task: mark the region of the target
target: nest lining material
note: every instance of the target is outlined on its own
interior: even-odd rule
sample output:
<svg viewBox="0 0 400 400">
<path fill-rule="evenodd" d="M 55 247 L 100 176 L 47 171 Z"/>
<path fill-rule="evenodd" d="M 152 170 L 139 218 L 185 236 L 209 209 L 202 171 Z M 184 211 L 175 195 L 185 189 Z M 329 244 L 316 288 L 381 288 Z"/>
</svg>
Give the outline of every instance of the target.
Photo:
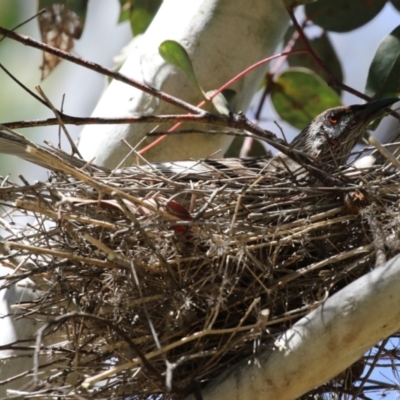
<svg viewBox="0 0 400 400">
<path fill-rule="evenodd" d="M 260 351 L 274 346 L 275 338 L 331 295 L 376 266 L 377 254 L 389 257 L 398 252 L 399 184 L 398 173 L 384 165 L 365 170 L 342 188 L 325 188 L 313 178 L 283 173 L 250 174 L 241 177 L 224 174 L 185 178 L 155 169 L 132 168 L 108 174 L 93 167 L 82 171 L 53 156 L 52 162 L 60 172 L 54 172 L 48 182 L 22 186 L 6 183 L 0 191 L 4 203 L 17 211 L 34 217 L 35 223 L 21 227 L 5 242 L 10 250 L 4 262 L 16 270 L 2 279 L 6 287 L 28 278 L 35 282 L 38 295 L 37 301 L 15 305 L 19 317 L 50 321 L 43 329 L 44 338 L 36 348 L 42 356 L 34 388 L 23 393 L 51 399 L 56 393 L 68 398 L 76 393 L 93 398 L 154 398 L 163 393 L 165 398 L 180 398 L 192 390 L 194 381 L 202 385 L 246 357 L 256 358 Z M 363 199 L 357 213 L 350 207 L 359 196 Z M 33 342 L 26 344 L 31 353 Z M 332 386 L 338 392 L 337 382 Z"/>
</svg>

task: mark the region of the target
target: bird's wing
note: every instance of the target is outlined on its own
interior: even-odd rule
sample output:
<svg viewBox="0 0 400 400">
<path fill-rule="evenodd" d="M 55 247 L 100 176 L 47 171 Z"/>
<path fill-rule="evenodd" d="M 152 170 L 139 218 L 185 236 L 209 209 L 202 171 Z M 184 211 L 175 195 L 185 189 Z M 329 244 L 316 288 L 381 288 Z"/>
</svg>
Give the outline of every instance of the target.
<svg viewBox="0 0 400 400">
<path fill-rule="evenodd" d="M 264 157 L 217 159 L 208 159 L 188 161 L 159 163 L 118 169 L 113 173 L 124 174 L 131 174 L 147 172 L 155 173 L 159 173 L 166 176 L 170 179 L 185 180 L 220 179 L 218 180 L 248 178 L 250 175 L 255 177 L 266 172 L 291 169 L 289 159 L 284 159 L 282 155 L 273 156 L 269 155 Z M 58 169 L 47 162 L 35 152 L 30 151 L 29 148 L 34 148 L 41 154 L 50 154 L 56 156 L 78 168 L 82 168 L 86 166 L 87 162 L 56 148 L 38 145 L 27 139 L 22 135 L 0 131 L 0 153 L 12 155 L 16 156 L 51 170 Z M 105 168 L 97 167 L 101 170 L 107 173 L 112 171 Z"/>
<path fill-rule="evenodd" d="M 156 170 L 172 178 L 176 178 L 182 180 L 188 180 L 195 179 L 197 180 L 213 178 L 226 179 L 254 176 L 259 175 L 268 170 L 271 170 L 275 164 L 273 156 L 264 156 L 266 157 L 250 158 L 206 159 L 191 161 L 170 162 L 151 164 L 145 168 L 152 170 Z M 120 171 L 132 171 L 132 167 Z"/>
</svg>

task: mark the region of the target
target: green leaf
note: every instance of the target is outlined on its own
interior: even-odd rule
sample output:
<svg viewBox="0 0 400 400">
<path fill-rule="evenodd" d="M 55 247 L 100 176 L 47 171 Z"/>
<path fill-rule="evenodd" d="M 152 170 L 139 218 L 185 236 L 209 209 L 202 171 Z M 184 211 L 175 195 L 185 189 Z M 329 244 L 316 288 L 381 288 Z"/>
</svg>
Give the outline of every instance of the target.
<svg viewBox="0 0 400 400">
<path fill-rule="evenodd" d="M 303 68 L 290 68 L 279 75 L 274 82 L 271 93 L 271 99 L 275 109 L 281 118 L 290 124 L 297 128 L 302 129 L 315 117 L 327 109 L 341 105 L 340 96 L 331 88 L 316 74 L 310 70 Z"/>
<path fill-rule="evenodd" d="M 136 36 L 140 34 L 145 32 L 148 27 L 153 19 L 154 15 L 146 10 L 147 9 L 137 9 L 132 12 L 132 13 L 130 17 L 131 29 L 134 36 Z"/>
<path fill-rule="evenodd" d="M 400 93 L 400 25 L 387 36 L 380 43 L 370 66 L 367 79 L 365 93 L 373 98 L 390 97 L 397 97 Z"/>
<path fill-rule="evenodd" d="M 244 137 L 235 137 L 235 138 L 225 154 L 224 157 L 230 158 L 235 157 L 239 157 L 241 152 L 244 140 Z M 270 154 L 261 143 L 257 140 L 253 140 L 253 142 L 248 154 L 245 155 L 248 157 L 261 157 L 266 156 Z"/>
<path fill-rule="evenodd" d="M 218 112 L 220 115 L 224 115 L 227 116 L 232 112 L 234 111 L 232 104 L 233 100 L 236 95 L 236 91 L 235 91 L 231 89 L 226 89 L 219 93 L 211 99 L 211 101 L 214 107 Z M 211 98 L 211 97 L 215 91 L 214 90 L 206 93 L 207 98 Z"/>
<path fill-rule="evenodd" d="M 347 32 L 355 29 L 365 24 L 371 20 L 381 11 L 387 0 L 319 0 L 318 2 L 309 4 L 305 6 L 306 17 L 311 20 L 316 24 L 327 30 L 338 32 Z"/>
<path fill-rule="evenodd" d="M 130 14 L 131 10 L 131 1 L 127 0 L 119 0 L 120 4 L 120 13 L 119 17 L 118 22 L 119 23 L 123 22 L 129 19 Z"/>
<path fill-rule="evenodd" d="M 283 0 L 284 5 L 287 7 L 292 9 L 300 5 L 303 5 L 317 1 L 319 0 Z"/>
<path fill-rule="evenodd" d="M 400 11 L 400 0 L 391 0 L 392 3 L 395 8 L 399 11 Z"/>
<path fill-rule="evenodd" d="M 339 81 L 343 81 L 343 74 L 341 64 L 327 33 L 323 32 L 320 36 L 309 40 L 310 45 L 323 62 L 329 68 L 332 73 Z M 288 64 L 292 67 L 305 67 L 315 72 L 325 80 L 329 85 L 330 77 L 323 69 L 308 53 L 292 54 L 288 58 Z M 305 46 L 301 40 L 297 40 L 292 50 L 304 50 Z M 294 32 L 294 27 L 290 27 L 285 35 L 285 44 L 289 41 Z M 339 95 L 340 93 L 340 88 L 333 88 Z"/>
<path fill-rule="evenodd" d="M 121 9 L 119 18 L 119 22 L 122 22 L 128 20 L 130 21 L 132 31 L 135 36 L 145 32 L 148 27 L 153 19 L 159 8 L 163 0 L 119 0 Z"/>
<path fill-rule="evenodd" d="M 193 66 L 188 54 L 182 45 L 175 41 L 171 40 L 166 40 L 160 44 L 159 49 L 159 53 L 164 60 L 168 63 L 182 70 L 187 76 L 199 89 L 203 96 L 207 99 L 208 98 L 201 87 L 196 77 Z"/>
<path fill-rule="evenodd" d="M 365 141 L 364 141 L 368 136 L 369 135 L 368 131 L 374 131 L 377 129 L 381 122 L 384 117 L 385 116 L 380 116 L 382 117 L 377 118 L 372 122 L 368 125 L 368 129 L 362 136 L 359 140 L 358 142 L 361 143 L 365 143 Z"/>
</svg>

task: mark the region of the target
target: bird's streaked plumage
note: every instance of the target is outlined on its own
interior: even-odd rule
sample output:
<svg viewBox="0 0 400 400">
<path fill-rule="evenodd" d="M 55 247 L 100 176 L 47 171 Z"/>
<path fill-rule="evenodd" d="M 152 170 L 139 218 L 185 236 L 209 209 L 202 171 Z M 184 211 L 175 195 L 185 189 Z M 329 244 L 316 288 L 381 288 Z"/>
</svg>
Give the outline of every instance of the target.
<svg viewBox="0 0 400 400">
<path fill-rule="evenodd" d="M 362 105 L 341 106 L 327 110 L 312 120 L 309 125 L 298 134 L 290 144 L 293 149 L 315 162 L 317 166 L 330 173 L 336 168 L 345 164 L 353 147 L 363 134 L 371 122 L 385 109 L 399 100 L 395 98 L 387 98 L 378 100 Z M 218 160 L 208 159 L 197 161 L 170 162 L 154 164 L 144 167 L 157 170 L 170 176 L 174 176 L 178 179 L 189 179 L 198 180 L 212 176 L 228 176 L 257 175 L 266 171 L 276 171 L 289 170 L 293 171 L 299 168 L 298 164 L 286 155 L 279 153 L 274 156 L 254 158 L 232 159 L 222 159 Z M 0 132 L 0 153 L 14 155 L 50 169 L 54 169 L 26 150 L 32 143 L 20 135 L 15 135 L 5 132 Z M 82 167 L 86 165 L 85 161 L 69 155 L 61 150 L 35 145 L 38 149 L 43 149 L 57 155 L 77 167 Z M 134 170 L 122 169 L 126 173 L 134 172 Z"/>
</svg>

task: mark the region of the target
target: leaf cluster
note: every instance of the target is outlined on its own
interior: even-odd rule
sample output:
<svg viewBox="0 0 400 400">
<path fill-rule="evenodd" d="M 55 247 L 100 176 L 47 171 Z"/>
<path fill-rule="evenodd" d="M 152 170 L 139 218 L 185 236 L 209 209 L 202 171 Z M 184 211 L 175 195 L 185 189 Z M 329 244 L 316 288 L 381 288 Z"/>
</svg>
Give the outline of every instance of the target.
<svg viewBox="0 0 400 400">
<path fill-rule="evenodd" d="M 305 17 L 301 25 L 294 23 L 288 30 L 282 42 L 283 48 L 291 53 L 287 58 L 287 67 L 272 68 L 264 81 L 264 93 L 256 116 L 259 120 L 265 97 L 270 96 L 273 105 L 280 118 L 298 129 L 304 128 L 311 119 L 328 108 L 341 105 L 341 90 L 347 90 L 366 100 L 377 98 L 398 96 L 400 92 L 400 25 L 382 40 L 369 67 L 364 93 L 359 93 L 343 84 L 343 60 L 340 60 L 331 39 L 331 33 L 346 33 L 362 27 L 378 15 L 388 2 L 400 12 L 400 0 L 283 0 L 290 13 L 293 13 L 293 8 L 302 5 Z M 55 45 L 69 51 L 73 48 L 73 39 L 79 38 L 83 30 L 87 7 L 87 1 L 69 0 L 60 6 L 60 0 L 38 0 L 39 10 L 46 10 L 38 17 L 43 41 Z M 183 46 L 173 41 L 169 40 L 160 44 L 160 54 L 166 61 L 182 70 L 190 79 L 207 103 L 211 101 L 218 113 L 226 115 L 232 110 L 231 104 L 234 94 L 231 90 L 228 95 L 220 89 L 206 94 L 196 76 L 195 69 Z M 161 5 L 161 0 L 119 0 L 121 9 L 119 22 L 128 21 L 135 36 L 144 32 L 147 28 Z M 58 57 L 46 55 L 42 67 L 44 78 L 60 62 Z M 47 17 L 50 13 L 56 23 L 52 25 Z M 315 34 L 315 26 L 319 27 L 319 33 Z M 369 46 L 366 39 L 364 46 Z"/>
<path fill-rule="evenodd" d="M 339 105 L 341 90 L 353 91 L 352 92 L 365 100 L 385 97 L 398 96 L 400 92 L 400 26 L 396 27 L 389 35 L 383 38 L 377 49 L 370 65 L 365 86 L 364 93 L 359 93 L 343 84 L 343 61 L 338 56 L 330 37 L 332 33 L 347 33 L 362 27 L 378 15 L 388 2 L 400 12 L 400 2 L 396 0 L 391 1 L 381 0 L 319 0 L 312 2 L 303 0 L 305 18 L 301 26 L 297 27 L 297 33 L 294 26 L 290 27 L 285 35 L 284 44 L 291 50 L 304 50 L 304 53 L 294 54 L 288 57 L 288 68 L 280 72 L 269 79 L 272 104 L 282 119 L 296 127 L 301 128 L 305 127 L 305 120 L 312 118 L 326 109 L 326 104 Z M 286 5 L 291 9 L 300 2 L 287 0 Z M 315 35 L 315 26 L 319 27 L 320 32 Z M 367 39 L 361 46 L 369 46 Z"/>
<path fill-rule="evenodd" d="M 361 27 L 373 19 L 384 7 L 386 0 L 360 0 L 349 2 L 342 0 L 320 0 L 315 2 L 303 1 L 305 18 L 301 26 L 295 22 L 288 30 L 282 43 L 283 47 L 291 53 L 287 58 L 287 66 L 283 68 L 272 68 L 264 81 L 264 95 L 260 104 L 269 96 L 276 111 L 282 119 L 298 129 L 303 129 L 312 118 L 329 108 L 341 105 L 341 91 L 347 90 L 366 100 L 387 97 L 397 97 L 400 93 L 400 25 L 382 40 L 369 67 L 364 93 L 360 93 L 344 84 L 343 61 L 339 58 L 330 37 L 333 32 L 343 33 L 352 31 Z M 212 98 L 208 99 L 196 77 L 195 71 L 185 50 L 180 44 L 169 40 L 160 45 L 160 53 L 163 58 L 183 71 L 195 84 L 200 90 L 205 98 L 212 101 L 218 112 L 226 114 L 230 111 L 229 100 L 221 107 Z M 393 0 L 392 5 L 400 11 L 400 1 Z M 311 30 L 315 32 L 316 25 L 320 32 L 315 35 L 308 34 Z M 299 3 L 287 2 L 289 8 Z"/>
</svg>

